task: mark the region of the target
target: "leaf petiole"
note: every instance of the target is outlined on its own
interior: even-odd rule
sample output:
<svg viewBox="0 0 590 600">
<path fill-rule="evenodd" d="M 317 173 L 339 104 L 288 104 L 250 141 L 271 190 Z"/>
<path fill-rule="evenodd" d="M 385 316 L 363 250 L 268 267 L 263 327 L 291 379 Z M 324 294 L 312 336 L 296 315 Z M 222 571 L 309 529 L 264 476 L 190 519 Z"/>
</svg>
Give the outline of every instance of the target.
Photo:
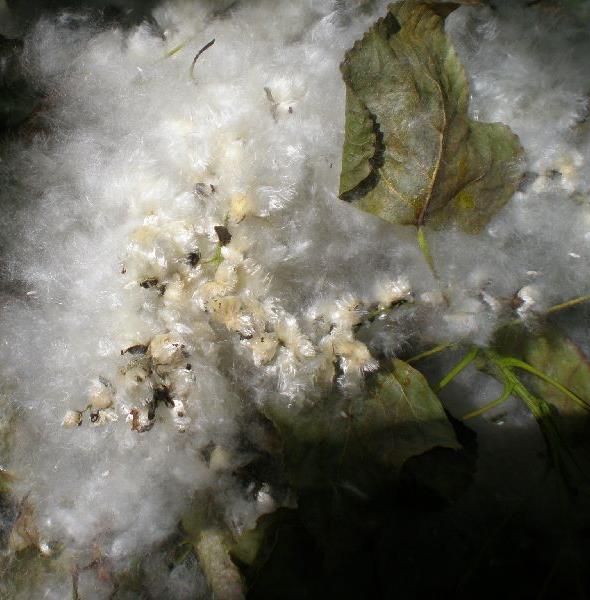
<svg viewBox="0 0 590 600">
<path fill-rule="evenodd" d="M 499 359 L 500 363 L 509 367 L 514 367 L 528 372 L 534 375 L 540 379 L 551 385 L 566 395 L 573 401 L 586 411 L 590 412 L 590 405 L 576 394 L 551 377 L 527 363 L 518 359 L 511 357 Z"/>
<path fill-rule="evenodd" d="M 474 361 L 477 356 L 479 352 L 478 348 L 474 347 L 449 371 L 437 385 L 435 388 L 435 391 L 440 391 L 466 368 L 470 364 Z"/>
<path fill-rule="evenodd" d="M 418 245 L 427 263 L 435 276 L 438 277 L 435 268 L 434 263 L 430 249 L 428 243 L 424 229 L 422 226 L 418 226 L 417 235 Z"/>
<path fill-rule="evenodd" d="M 416 362 L 423 359 L 439 353 L 448 349 L 456 348 L 457 344 L 455 343 L 444 343 L 433 347 L 410 358 L 406 360 L 407 363 L 411 363 Z"/>
<path fill-rule="evenodd" d="M 577 469 L 579 468 L 570 450 L 563 440 L 553 417 L 552 406 L 547 402 L 533 395 L 524 385 L 503 358 L 493 351 L 486 349 L 485 354 L 487 359 L 499 369 L 501 378 L 513 387 L 513 391 L 526 405 L 537 422 L 541 430 L 554 466 L 564 475 L 567 469 L 563 453 L 568 456 Z"/>
<path fill-rule="evenodd" d="M 502 392 L 500 396 L 496 399 L 486 404 L 480 408 L 469 413 L 463 416 L 461 420 L 464 421 L 480 416 L 491 409 L 496 407 L 505 402 L 511 395 L 513 391 L 514 387 L 512 383 L 506 381 Z"/>
</svg>

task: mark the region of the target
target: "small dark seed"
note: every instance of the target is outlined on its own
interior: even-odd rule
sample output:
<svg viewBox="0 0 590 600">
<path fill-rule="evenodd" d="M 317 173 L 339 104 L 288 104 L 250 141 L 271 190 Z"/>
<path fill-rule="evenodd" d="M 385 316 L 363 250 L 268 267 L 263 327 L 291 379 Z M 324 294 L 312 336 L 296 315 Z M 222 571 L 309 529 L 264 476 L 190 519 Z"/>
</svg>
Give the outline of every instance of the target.
<svg viewBox="0 0 590 600">
<path fill-rule="evenodd" d="M 214 228 L 219 240 L 220 244 L 223 246 L 229 244 L 232 238 L 231 234 L 228 229 L 224 226 L 215 226 Z"/>
<path fill-rule="evenodd" d="M 515 294 L 511 300 L 510 304 L 512 309 L 515 310 L 522 306 L 524 303 L 524 299 L 523 299 L 517 294 Z"/>
<path fill-rule="evenodd" d="M 192 365 L 189 363 L 187 363 L 186 368 L 186 370 L 190 371 L 192 369 Z"/>
<path fill-rule="evenodd" d="M 99 413 L 97 412 L 95 413 L 91 413 L 90 418 L 91 422 L 95 423 L 96 422 L 99 420 Z"/>
<path fill-rule="evenodd" d="M 196 183 L 193 190 L 195 195 L 202 196 L 206 195 L 206 184 L 204 183 Z"/>
<path fill-rule="evenodd" d="M 157 278 L 150 278 L 141 282 L 140 285 L 142 288 L 147 289 L 155 286 L 159 283 Z"/>
<path fill-rule="evenodd" d="M 189 264 L 193 268 L 197 266 L 199 262 L 201 257 L 200 252 L 197 250 L 190 252 L 187 256 L 187 260 Z"/>
<path fill-rule="evenodd" d="M 124 350 L 121 350 L 121 355 L 128 353 L 132 355 L 143 355 L 147 353 L 148 347 L 147 345 L 141 344 L 138 344 L 131 346 Z"/>
<path fill-rule="evenodd" d="M 525 192 L 532 183 L 539 177 L 538 173 L 530 171 L 526 171 L 522 176 L 520 181 L 518 185 L 518 192 Z"/>
<path fill-rule="evenodd" d="M 157 403 L 162 402 L 169 408 L 171 408 L 175 405 L 171 397 L 169 389 L 166 387 L 163 387 L 154 389 L 153 394 L 153 402 L 155 406 Z"/>
</svg>

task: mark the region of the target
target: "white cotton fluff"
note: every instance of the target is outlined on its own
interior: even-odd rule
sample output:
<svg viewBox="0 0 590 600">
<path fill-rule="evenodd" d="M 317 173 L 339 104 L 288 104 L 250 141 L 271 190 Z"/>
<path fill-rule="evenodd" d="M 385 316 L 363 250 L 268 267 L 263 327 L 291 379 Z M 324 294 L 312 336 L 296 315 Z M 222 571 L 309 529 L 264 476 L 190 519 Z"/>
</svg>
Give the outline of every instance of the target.
<svg viewBox="0 0 590 600">
<path fill-rule="evenodd" d="M 89 17 L 70 14 L 40 20 L 26 41 L 24 60 L 29 78 L 46 93 L 42 122 L 47 130 L 11 143 L 2 154 L 1 266 L 3 275 L 0 368 L 2 409 L 14 415 L 10 453 L 1 464 L 22 475 L 14 487 L 33 504 L 41 540 L 65 545 L 80 564 L 98 550 L 121 569 L 170 535 L 197 493 L 208 491 L 217 500 L 228 525 L 238 532 L 274 503 L 272 488 L 264 488 L 264 502 L 257 503 L 231 471 L 247 460 L 241 442 L 254 407 L 271 400 L 297 408 L 334 381 L 351 394 L 362 385 L 362 374 L 377 368 L 379 355 L 393 355 L 409 344 L 461 340 L 485 344 L 499 320 L 512 316 L 510 302 L 518 291 L 534 285 L 536 310 L 587 291 L 590 253 L 589 146 L 582 121 L 588 108 L 587 62 L 590 34 L 565 16 L 558 25 L 537 11 L 507 3 L 497 9 L 462 8 L 448 18 L 448 27 L 472 82 L 472 115 L 484 121 L 504 121 L 522 138 L 530 171 L 538 175 L 476 238 L 454 231 L 427 233 L 440 281 L 434 277 L 417 246 L 415 229 L 391 226 L 337 199 L 344 120 L 344 88 L 338 67 L 345 51 L 385 9 L 386 1 L 364 9 L 357 1 L 203 2 L 163 2 L 152 13 L 167 38 L 163 40 L 145 25 L 127 31 L 97 28 Z M 165 389 L 173 395 L 150 414 L 154 391 Z M 374 310 L 377 317 L 356 337 L 353 328 Z M 216 43 L 203 53 L 190 71 L 195 52 L 213 38 Z M 201 582 L 179 574 L 183 586 L 201 590 Z M 203 449 L 215 448 L 209 460 Z"/>
</svg>

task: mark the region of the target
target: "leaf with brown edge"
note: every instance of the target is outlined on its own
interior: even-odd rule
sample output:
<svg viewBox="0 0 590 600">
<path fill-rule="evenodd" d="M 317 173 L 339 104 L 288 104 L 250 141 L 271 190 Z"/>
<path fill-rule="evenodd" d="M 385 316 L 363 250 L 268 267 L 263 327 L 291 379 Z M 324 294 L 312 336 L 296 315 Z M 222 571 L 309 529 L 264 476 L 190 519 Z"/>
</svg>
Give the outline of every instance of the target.
<svg viewBox="0 0 590 600">
<path fill-rule="evenodd" d="M 518 139 L 506 125 L 471 120 L 468 115 L 469 89 L 464 70 L 444 30 L 444 17 L 459 6 L 455 3 L 422 3 L 415 0 L 405 0 L 389 7 L 387 16 L 380 19 L 347 53 L 341 67 L 347 94 L 346 119 L 340 195 L 362 209 L 393 223 L 439 227 L 454 223 L 466 232 L 477 233 L 508 201 L 516 190 L 522 175 L 522 149 Z"/>
</svg>

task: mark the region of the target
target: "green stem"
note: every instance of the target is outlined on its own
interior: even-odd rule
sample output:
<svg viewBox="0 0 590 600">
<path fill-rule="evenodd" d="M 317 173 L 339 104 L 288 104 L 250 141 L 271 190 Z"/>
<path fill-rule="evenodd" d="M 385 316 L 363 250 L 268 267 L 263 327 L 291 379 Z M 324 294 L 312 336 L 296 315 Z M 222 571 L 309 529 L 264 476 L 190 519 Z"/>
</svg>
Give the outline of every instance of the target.
<svg viewBox="0 0 590 600">
<path fill-rule="evenodd" d="M 222 248 L 220 244 L 219 243 L 216 247 L 213 257 L 207 260 L 202 262 L 201 264 L 211 264 L 209 263 L 220 264 L 223 260 L 223 258 L 221 248 Z"/>
<path fill-rule="evenodd" d="M 539 425 L 545 441 L 554 466 L 558 469 L 563 476 L 567 469 L 560 449 L 565 448 L 567 453 L 575 464 L 575 461 L 571 455 L 562 439 L 556 424 L 553 418 L 551 407 L 548 403 L 532 394 L 522 383 L 518 377 L 499 355 L 493 351 L 486 349 L 485 354 L 489 361 L 499 369 L 502 379 L 513 387 L 513 392 L 522 399 Z"/>
<path fill-rule="evenodd" d="M 551 314 L 558 311 L 572 307 L 585 302 L 590 301 L 590 294 L 577 297 L 551 307 L 547 310 L 547 314 Z"/>
<path fill-rule="evenodd" d="M 418 361 L 446 350 L 449 349 L 454 348 L 459 344 L 455 343 L 444 343 L 433 347 L 406 360 L 407 363 L 417 362 Z"/>
<path fill-rule="evenodd" d="M 479 350 L 478 348 L 474 347 L 448 372 L 438 384 L 435 389 L 435 391 L 440 391 L 466 368 L 477 357 Z"/>
<path fill-rule="evenodd" d="M 407 360 L 408 363 L 415 362 L 445 350 L 457 347 L 460 344 L 454 342 L 445 343 L 439 344 L 430 349 L 416 355 Z M 548 309 L 546 314 L 552 314 L 588 301 L 590 301 L 590 295 L 586 295 L 574 298 L 553 306 Z M 522 324 L 524 322 L 520 319 L 516 319 L 508 322 L 506 325 Z M 419 231 L 419 239 L 420 237 L 420 229 Z"/>
<path fill-rule="evenodd" d="M 426 235 L 423 226 L 418 226 L 417 235 L 418 245 L 423 254 L 426 261 L 435 277 L 438 279 L 438 276 L 435 269 L 434 263 L 426 237 Z"/>
<path fill-rule="evenodd" d="M 558 304 L 549 307 L 545 313 L 545 315 L 549 315 L 575 306 L 586 302 L 590 301 L 590 294 L 573 298 Z M 508 321 L 505 325 L 509 326 L 516 325 L 520 325 L 525 324 L 523 320 L 519 318 Z"/>
<path fill-rule="evenodd" d="M 585 410 L 590 412 L 590 406 L 583 399 L 551 377 L 525 362 L 515 358 L 508 357 L 499 359 L 505 365 L 509 367 L 515 367 L 530 373 L 556 388 Z"/>
<path fill-rule="evenodd" d="M 164 58 L 168 58 L 173 56 L 182 50 L 187 44 L 187 43 L 192 40 L 189 37 L 189 39 L 182 42 L 167 52 L 165 53 Z"/>
<path fill-rule="evenodd" d="M 464 421 L 480 416 L 489 410 L 505 402 L 509 398 L 513 391 L 513 386 L 510 382 L 505 382 L 504 388 L 501 395 L 496 399 L 490 402 L 478 409 L 467 414 L 463 416 L 461 420 Z"/>
</svg>

